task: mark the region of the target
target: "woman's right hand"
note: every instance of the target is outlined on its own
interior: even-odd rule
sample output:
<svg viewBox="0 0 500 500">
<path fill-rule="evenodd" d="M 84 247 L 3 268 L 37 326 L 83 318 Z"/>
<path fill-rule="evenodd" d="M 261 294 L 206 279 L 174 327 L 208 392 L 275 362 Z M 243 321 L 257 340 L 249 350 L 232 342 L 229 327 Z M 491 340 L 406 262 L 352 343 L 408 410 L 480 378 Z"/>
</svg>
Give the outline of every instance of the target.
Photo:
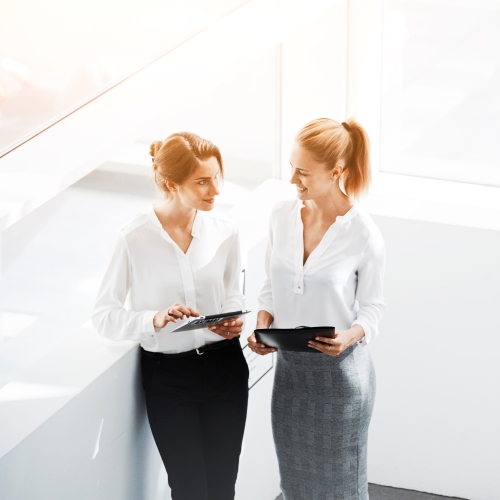
<svg viewBox="0 0 500 500">
<path fill-rule="evenodd" d="M 253 333 L 247 338 L 249 348 L 254 352 L 260 355 L 265 355 L 273 352 L 277 352 L 277 349 L 266 345 L 261 343 L 258 343 L 255 336 L 255 333 Z"/>
<path fill-rule="evenodd" d="M 160 329 L 165 327 L 167 323 L 172 322 L 176 322 L 178 318 L 183 320 L 184 316 L 189 317 L 193 316 L 198 318 L 200 315 L 197 311 L 183 304 L 175 303 L 168 308 L 164 310 L 160 311 L 154 316 L 153 321 L 154 327 Z"/>
</svg>

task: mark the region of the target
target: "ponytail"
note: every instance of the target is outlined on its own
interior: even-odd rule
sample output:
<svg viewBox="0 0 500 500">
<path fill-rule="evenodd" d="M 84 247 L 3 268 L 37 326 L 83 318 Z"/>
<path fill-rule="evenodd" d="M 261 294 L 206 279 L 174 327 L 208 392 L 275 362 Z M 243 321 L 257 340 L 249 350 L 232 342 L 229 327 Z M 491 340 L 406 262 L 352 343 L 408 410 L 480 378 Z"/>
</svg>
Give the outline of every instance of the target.
<svg viewBox="0 0 500 500">
<path fill-rule="evenodd" d="M 347 131 L 350 138 L 350 146 L 345 159 L 345 166 L 342 178 L 345 191 L 350 196 L 356 197 L 368 188 L 371 180 L 371 171 L 369 153 L 369 140 L 366 132 L 354 119 L 349 119 L 346 123 L 348 127 Z"/>
</svg>

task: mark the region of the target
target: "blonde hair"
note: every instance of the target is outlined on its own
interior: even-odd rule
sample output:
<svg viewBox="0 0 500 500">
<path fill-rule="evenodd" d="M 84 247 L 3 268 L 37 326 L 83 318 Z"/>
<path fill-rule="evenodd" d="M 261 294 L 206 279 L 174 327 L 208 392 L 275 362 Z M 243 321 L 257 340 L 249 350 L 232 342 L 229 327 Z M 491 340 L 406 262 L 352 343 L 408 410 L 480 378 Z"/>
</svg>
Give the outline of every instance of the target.
<svg viewBox="0 0 500 500">
<path fill-rule="evenodd" d="M 158 187 L 167 195 L 171 194 L 166 185 L 166 181 L 170 180 L 178 184 L 184 183 L 193 173 L 202 161 L 215 157 L 220 167 L 220 176 L 223 177 L 223 167 L 222 158 L 219 149 L 209 141 L 202 138 L 195 134 L 187 132 L 179 132 L 169 136 L 163 141 L 154 141 L 150 146 L 150 153 L 153 162 L 154 180 Z"/>
<path fill-rule="evenodd" d="M 339 123 L 329 118 L 320 118 L 307 123 L 299 132 L 296 137 L 297 144 L 311 153 L 316 160 L 330 169 L 334 167 L 339 160 L 343 160 L 345 165 L 341 177 L 346 194 L 351 197 L 357 197 L 369 187 L 371 176 L 369 153 L 369 140 L 365 130 L 352 117 L 345 122 Z"/>
</svg>

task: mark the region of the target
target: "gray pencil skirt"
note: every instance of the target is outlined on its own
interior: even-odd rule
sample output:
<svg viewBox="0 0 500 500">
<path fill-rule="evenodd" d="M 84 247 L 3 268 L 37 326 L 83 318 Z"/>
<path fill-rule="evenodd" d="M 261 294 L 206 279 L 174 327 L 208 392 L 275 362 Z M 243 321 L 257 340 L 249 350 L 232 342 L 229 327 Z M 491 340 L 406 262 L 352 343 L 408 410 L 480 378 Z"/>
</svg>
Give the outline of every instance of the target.
<svg viewBox="0 0 500 500">
<path fill-rule="evenodd" d="M 272 420 L 274 440 L 278 458 L 281 480 L 281 487 L 285 500 L 368 500 L 367 463 L 367 436 L 375 395 L 375 375 L 369 351 L 366 347 L 356 344 L 335 358 L 322 354 L 279 351 L 272 396 Z"/>
</svg>

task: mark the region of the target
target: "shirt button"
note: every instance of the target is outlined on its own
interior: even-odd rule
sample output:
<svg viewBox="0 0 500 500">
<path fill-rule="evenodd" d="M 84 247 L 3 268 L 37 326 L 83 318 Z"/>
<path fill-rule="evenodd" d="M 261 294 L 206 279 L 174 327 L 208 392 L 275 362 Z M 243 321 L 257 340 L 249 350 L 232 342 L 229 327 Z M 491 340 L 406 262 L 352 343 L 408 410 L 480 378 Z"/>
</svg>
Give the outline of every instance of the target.
<svg viewBox="0 0 500 500">
<path fill-rule="evenodd" d="M 302 286 L 298 285 L 298 289 L 301 289 L 301 287 Z"/>
</svg>

